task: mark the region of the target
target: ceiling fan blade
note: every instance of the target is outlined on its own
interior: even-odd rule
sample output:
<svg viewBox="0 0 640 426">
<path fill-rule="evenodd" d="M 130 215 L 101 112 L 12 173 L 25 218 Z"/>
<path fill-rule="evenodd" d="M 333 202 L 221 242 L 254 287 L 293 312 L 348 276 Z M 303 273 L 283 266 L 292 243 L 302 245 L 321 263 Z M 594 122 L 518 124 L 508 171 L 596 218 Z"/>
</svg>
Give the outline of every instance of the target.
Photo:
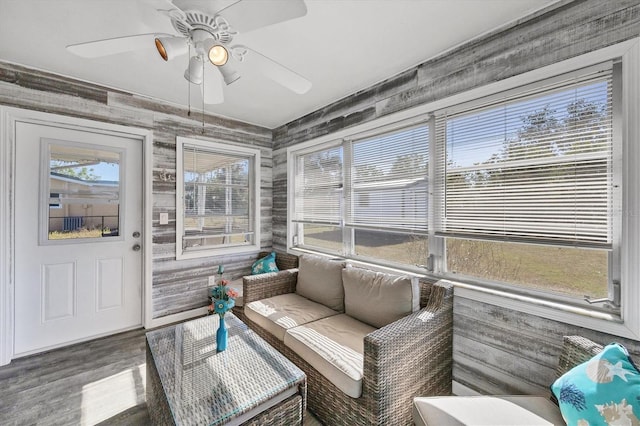
<svg viewBox="0 0 640 426">
<path fill-rule="evenodd" d="M 161 36 L 172 36 L 169 34 L 153 34 L 143 34 L 119 37 L 74 44 L 66 46 L 67 50 L 76 55 L 87 58 L 93 58 L 100 57 L 147 48 L 154 48 L 154 38 Z"/>
<path fill-rule="evenodd" d="M 224 99 L 222 76 L 215 66 L 209 64 L 205 64 L 204 69 L 203 83 L 200 85 L 205 105 L 206 104 L 218 104 L 223 103 Z"/>
<path fill-rule="evenodd" d="M 285 21 L 303 16 L 307 14 L 307 8 L 304 0 L 288 0 L 256 1 L 240 0 L 225 8 L 216 12 L 223 16 L 231 25 L 232 29 L 241 33 L 249 32 L 255 29 Z"/>
<path fill-rule="evenodd" d="M 247 49 L 243 59 L 251 63 L 255 68 L 267 77 L 286 88 L 298 94 L 303 94 L 309 91 L 312 87 L 312 83 L 304 77 L 281 64 L 251 49 L 244 46 L 236 46 L 242 49 Z"/>
<path fill-rule="evenodd" d="M 189 29 L 194 29 L 187 21 L 186 16 L 185 9 L 181 7 L 176 5 L 172 0 L 161 0 L 168 9 L 158 9 L 158 11 L 164 14 L 170 18 L 170 19 L 174 19 L 179 21 Z"/>
<path fill-rule="evenodd" d="M 242 0 L 205 0 L 207 1 L 199 0 L 164 0 L 165 2 L 170 3 L 175 7 L 183 11 L 187 11 L 196 10 L 207 14 L 213 16 L 217 14 L 221 11 Z"/>
</svg>

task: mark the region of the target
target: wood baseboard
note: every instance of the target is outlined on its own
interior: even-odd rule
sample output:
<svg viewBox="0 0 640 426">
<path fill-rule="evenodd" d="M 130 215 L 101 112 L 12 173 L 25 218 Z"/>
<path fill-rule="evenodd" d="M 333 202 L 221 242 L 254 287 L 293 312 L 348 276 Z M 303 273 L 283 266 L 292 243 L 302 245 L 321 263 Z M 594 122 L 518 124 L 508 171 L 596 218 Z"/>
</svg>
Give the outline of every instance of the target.
<svg viewBox="0 0 640 426">
<path fill-rule="evenodd" d="M 462 396 L 474 396 L 481 395 L 480 393 L 454 380 L 453 382 L 452 380 L 452 391 L 453 395 Z"/>
</svg>

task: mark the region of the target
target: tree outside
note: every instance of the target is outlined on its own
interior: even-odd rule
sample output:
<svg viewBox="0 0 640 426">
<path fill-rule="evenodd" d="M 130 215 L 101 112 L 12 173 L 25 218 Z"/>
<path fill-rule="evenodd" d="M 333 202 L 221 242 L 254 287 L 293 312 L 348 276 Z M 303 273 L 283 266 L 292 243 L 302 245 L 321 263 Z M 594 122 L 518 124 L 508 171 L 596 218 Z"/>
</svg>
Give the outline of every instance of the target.
<svg viewBox="0 0 640 426">
<path fill-rule="evenodd" d="M 461 167 L 453 161 L 448 162 L 447 186 L 457 188 L 461 203 L 477 203 L 490 211 L 492 200 L 483 197 L 482 188 L 495 188 L 501 179 L 518 179 L 519 186 L 534 185 L 543 180 L 557 187 L 566 187 L 568 191 L 575 191 L 576 180 L 582 176 L 593 181 L 592 175 L 603 175 L 609 165 L 606 155 L 588 155 L 602 152 L 603 141 L 608 138 L 610 117 L 604 103 L 591 99 L 578 98 L 559 108 L 550 101 L 520 118 L 521 124 L 514 134 L 505 138 L 501 149 L 493 153 L 490 158 L 471 167 Z M 607 272 L 608 258 L 606 250 L 595 250 L 542 245 L 523 244 L 449 238 L 447 242 L 447 269 L 456 273 L 577 296 L 606 297 L 608 282 Z M 552 198 L 544 202 L 544 188 L 531 203 L 543 221 L 546 210 L 551 216 L 555 207 Z M 597 203 L 581 207 L 587 212 L 592 208 L 596 211 L 599 205 L 606 205 L 608 200 L 589 195 L 590 203 Z M 582 154 L 585 159 L 568 173 L 566 164 L 571 163 L 573 154 Z M 475 218 L 481 224 L 483 220 L 495 220 L 490 216 Z M 535 219 L 533 211 L 523 213 L 525 218 L 529 215 Z M 540 166 L 529 166 L 540 161 Z M 522 202 L 514 198 L 513 203 Z M 562 161 L 554 161 L 561 158 L 567 158 Z"/>
</svg>

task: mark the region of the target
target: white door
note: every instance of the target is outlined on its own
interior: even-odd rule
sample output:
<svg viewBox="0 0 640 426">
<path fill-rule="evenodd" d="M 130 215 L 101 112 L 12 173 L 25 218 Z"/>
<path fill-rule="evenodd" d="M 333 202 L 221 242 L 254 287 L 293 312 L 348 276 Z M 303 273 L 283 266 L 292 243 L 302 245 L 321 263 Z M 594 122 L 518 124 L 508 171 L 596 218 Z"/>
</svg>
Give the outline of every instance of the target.
<svg viewBox="0 0 640 426">
<path fill-rule="evenodd" d="M 142 167 L 142 142 L 136 139 L 86 130 L 77 130 L 32 123 L 16 122 L 15 199 L 15 317 L 14 354 L 19 356 L 136 327 L 142 324 Z"/>
</svg>

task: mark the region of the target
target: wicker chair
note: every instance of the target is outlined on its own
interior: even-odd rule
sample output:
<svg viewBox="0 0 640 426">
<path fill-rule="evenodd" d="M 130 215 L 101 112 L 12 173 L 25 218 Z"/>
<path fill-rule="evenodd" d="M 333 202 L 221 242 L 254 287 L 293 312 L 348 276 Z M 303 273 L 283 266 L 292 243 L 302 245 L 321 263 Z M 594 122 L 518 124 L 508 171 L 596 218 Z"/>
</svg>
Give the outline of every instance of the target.
<svg viewBox="0 0 640 426">
<path fill-rule="evenodd" d="M 565 423 L 558 408 L 548 396 L 499 395 L 501 396 L 471 396 L 419 397 L 414 400 L 414 420 L 416 425 L 423 426 L 454 424 L 458 425 L 470 423 L 479 424 L 486 424 L 490 422 L 496 424 L 523 425 L 538 424 L 542 423 L 564 425 Z M 602 351 L 603 347 L 586 338 L 579 336 L 564 336 L 563 345 L 556 371 L 556 379 L 576 366 L 587 361 L 597 354 Z"/>
<path fill-rule="evenodd" d="M 452 312 L 453 288 L 447 284 L 421 282 L 421 306 L 420 310 L 373 332 L 365 337 L 362 394 L 359 398 L 349 397 L 282 342 L 267 331 L 245 317 L 243 321 L 274 347 L 293 362 L 306 373 L 308 386 L 307 406 L 324 424 L 333 425 L 407 425 L 412 423 L 412 398 L 421 395 L 447 395 L 451 394 L 452 374 Z M 290 269 L 274 273 L 244 277 L 244 297 L 245 303 L 296 291 L 298 269 Z"/>
<path fill-rule="evenodd" d="M 584 337 L 578 336 L 564 336 L 562 351 L 559 357 L 559 361 L 556 370 L 556 379 L 558 378 L 576 366 L 587 361 L 599 353 L 603 350 L 603 346 Z"/>
</svg>

